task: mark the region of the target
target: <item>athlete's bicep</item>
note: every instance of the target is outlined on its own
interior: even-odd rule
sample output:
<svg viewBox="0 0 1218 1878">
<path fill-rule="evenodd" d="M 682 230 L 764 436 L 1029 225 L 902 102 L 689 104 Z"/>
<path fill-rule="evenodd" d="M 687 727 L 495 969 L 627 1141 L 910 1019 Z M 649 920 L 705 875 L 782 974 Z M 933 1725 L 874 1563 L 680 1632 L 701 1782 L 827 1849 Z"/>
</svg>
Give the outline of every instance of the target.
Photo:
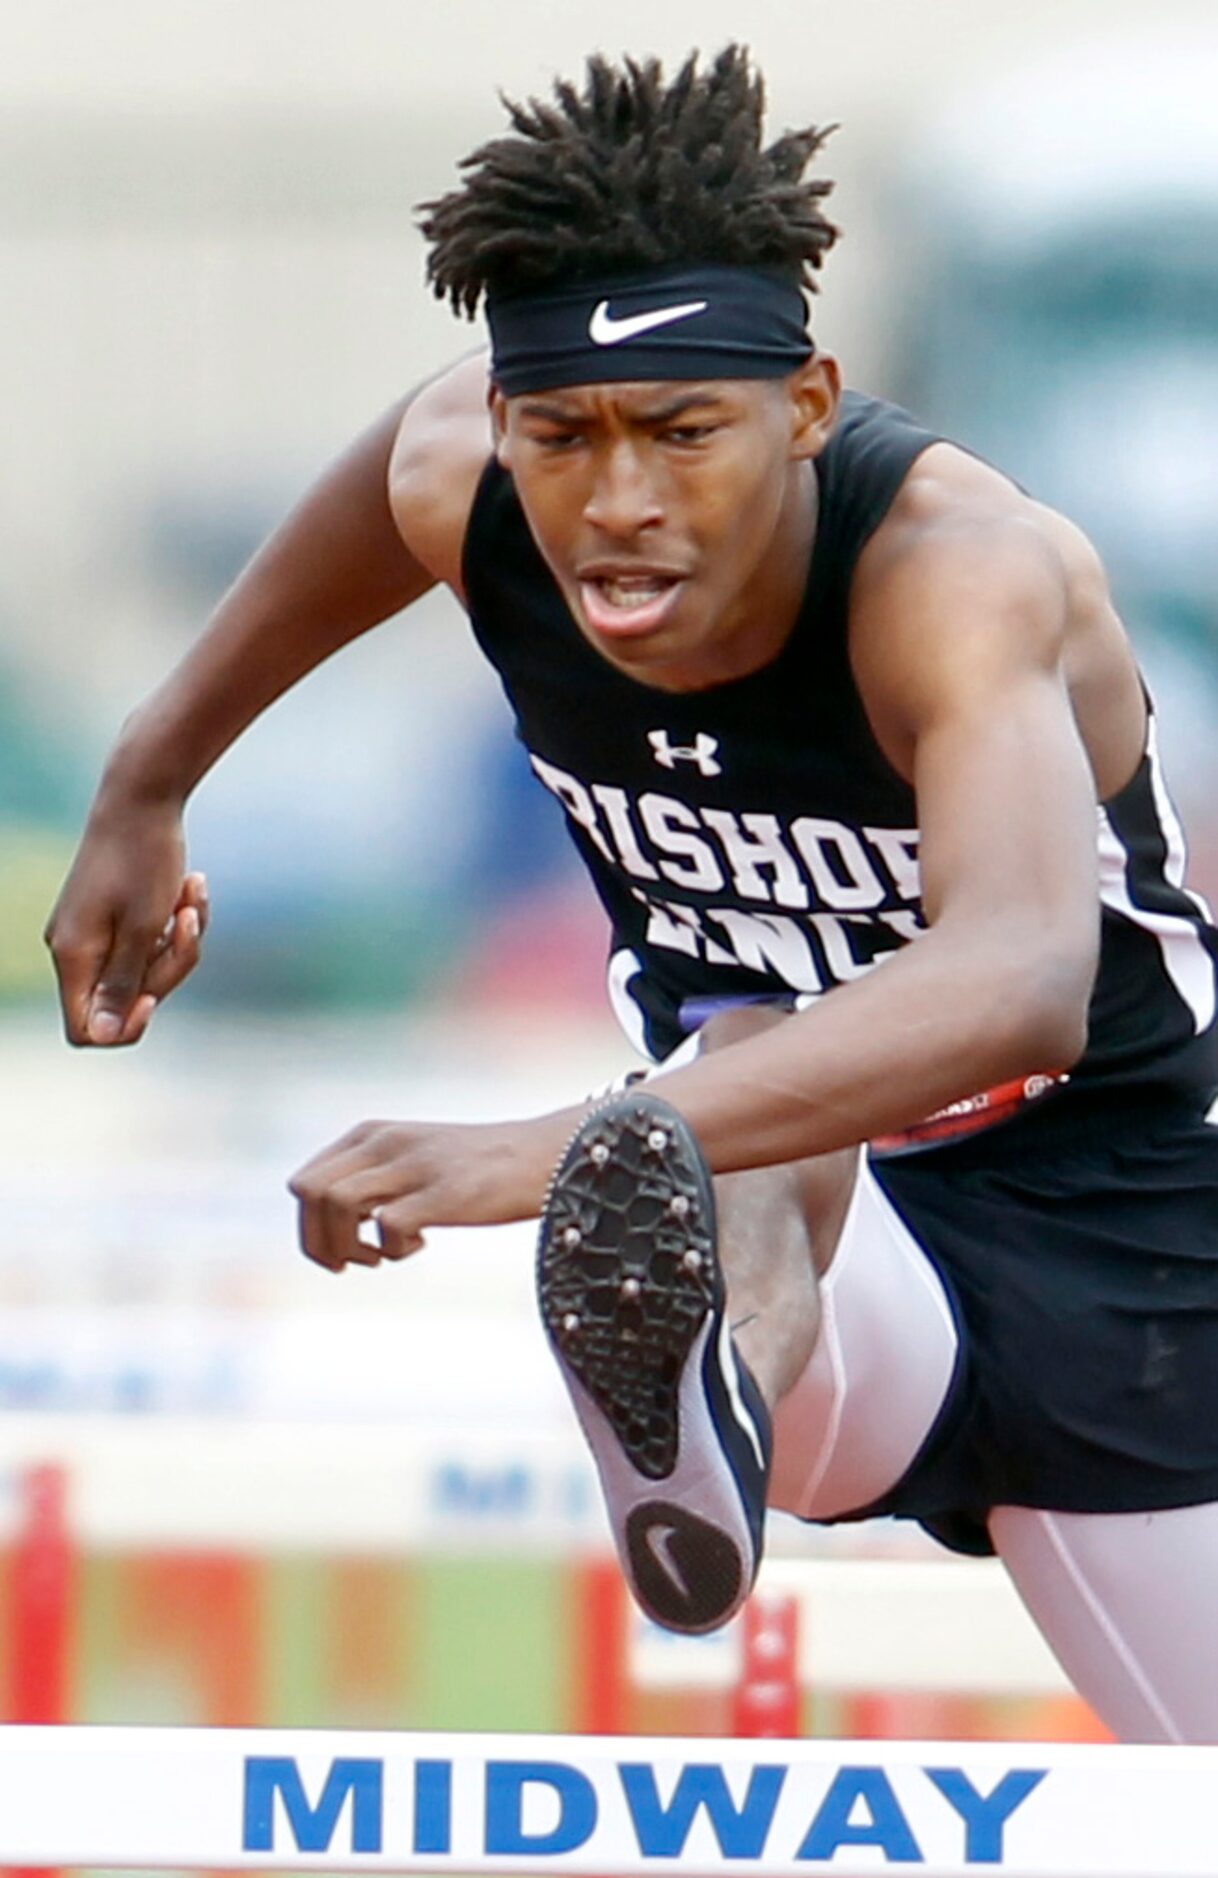
<svg viewBox="0 0 1218 1878">
<path fill-rule="evenodd" d="M 985 913 L 1039 933 L 1044 944 L 1093 949 L 1097 910 L 1095 803 L 1089 770 L 1061 678 L 1024 670 L 995 682 L 985 708 L 964 699 L 944 710 L 918 735 L 913 770 L 918 803 L 923 904 L 932 924 L 950 916 L 974 918 Z"/>
<path fill-rule="evenodd" d="M 1017 524 L 948 533 L 893 572 L 887 591 L 888 625 L 876 689 L 893 736 L 906 747 L 908 771 L 917 793 L 923 902 L 929 922 L 1005 954 L 1016 950 L 1052 997 L 1084 1008 L 1095 965 L 1098 930 L 1095 800 L 1090 768 L 1076 727 L 1063 669 L 1066 599 L 1050 547 Z"/>
</svg>

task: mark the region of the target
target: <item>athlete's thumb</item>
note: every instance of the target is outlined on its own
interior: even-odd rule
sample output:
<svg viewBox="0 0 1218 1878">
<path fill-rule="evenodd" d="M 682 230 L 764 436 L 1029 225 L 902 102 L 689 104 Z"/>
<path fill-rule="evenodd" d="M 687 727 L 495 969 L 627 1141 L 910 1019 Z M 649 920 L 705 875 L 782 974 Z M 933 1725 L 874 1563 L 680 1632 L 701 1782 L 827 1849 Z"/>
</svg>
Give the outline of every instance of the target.
<svg viewBox="0 0 1218 1878">
<path fill-rule="evenodd" d="M 156 937 L 136 928 L 118 933 L 100 974 L 89 1005 L 87 1025 L 89 1041 L 97 1045 L 115 1044 L 122 1037 L 129 1015 L 140 993 L 148 962 L 155 945 Z"/>
</svg>

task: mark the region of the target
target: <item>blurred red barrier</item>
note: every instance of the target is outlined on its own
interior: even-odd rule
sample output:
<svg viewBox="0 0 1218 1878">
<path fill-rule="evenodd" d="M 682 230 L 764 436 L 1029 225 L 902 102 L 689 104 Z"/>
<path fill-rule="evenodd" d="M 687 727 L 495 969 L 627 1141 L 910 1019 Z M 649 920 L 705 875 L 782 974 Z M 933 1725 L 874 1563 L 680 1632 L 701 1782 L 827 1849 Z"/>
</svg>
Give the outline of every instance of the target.
<svg viewBox="0 0 1218 1878">
<path fill-rule="evenodd" d="M 21 1517 L 11 1559 L 8 1676 L 5 1710 L 13 1723 L 56 1724 L 70 1719 L 70 1641 L 74 1556 L 66 1516 L 66 1478 L 62 1466 L 44 1465 L 30 1468 L 21 1479 Z M 38 1873 L 12 1868 L 11 1878 L 40 1878 Z"/>
<path fill-rule="evenodd" d="M 616 1560 L 590 1557 L 579 1564 L 575 1573 L 573 1728 L 579 1734 L 614 1734 L 626 1731 L 628 1702 L 627 1625 L 628 1615 L 623 1581 Z"/>
<path fill-rule="evenodd" d="M 21 1482 L 22 1517 L 12 1554 L 9 1669 L 6 1709 L 11 1721 L 23 1723 L 59 1723 L 69 1719 L 70 1627 L 74 1556 L 66 1518 L 66 1482 L 63 1468 L 45 1464 L 28 1469 Z"/>
<path fill-rule="evenodd" d="M 732 1731 L 738 1738 L 797 1738 L 802 1728 L 798 1658 L 798 1600 L 793 1596 L 756 1592 L 746 1605 L 742 1617 L 742 1670 L 733 1697 Z"/>
</svg>

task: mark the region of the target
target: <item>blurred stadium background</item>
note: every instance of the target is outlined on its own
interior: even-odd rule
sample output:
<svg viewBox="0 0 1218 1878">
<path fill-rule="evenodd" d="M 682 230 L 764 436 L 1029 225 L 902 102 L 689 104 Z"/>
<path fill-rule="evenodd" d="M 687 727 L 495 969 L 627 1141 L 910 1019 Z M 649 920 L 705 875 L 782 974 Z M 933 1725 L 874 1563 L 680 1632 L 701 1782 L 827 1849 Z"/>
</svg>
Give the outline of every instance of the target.
<svg viewBox="0 0 1218 1878">
<path fill-rule="evenodd" d="M 600 927 L 453 606 L 437 598 L 348 651 L 269 715 L 203 787 L 189 816 L 192 861 L 210 874 L 216 910 L 206 966 L 134 1054 L 75 1056 L 59 1041 L 40 929 L 71 852 L 102 754 L 131 706 L 185 646 L 242 560 L 322 461 L 393 397 L 471 342 L 424 293 L 412 205 L 447 186 L 457 160 L 500 122 L 494 91 L 536 91 L 595 46 L 670 56 L 745 37 L 769 77 L 773 124 L 840 119 L 824 161 L 846 237 L 827 269 L 816 326 L 857 385 L 899 398 L 1076 516 L 1100 542 L 1161 707 L 1171 768 L 1192 829 L 1196 884 L 1218 893 L 1218 124 L 1213 0 L 1145 7 L 1132 0 L 754 0 L 416 5 L 312 0 L 46 0 L 0 18 L 0 514 L 0 1467 L 69 1457 L 69 1509 L 88 1540 L 73 1582 L 72 1711 L 82 1719 L 554 1726 L 579 1718 L 569 1696 L 583 1619 L 565 1550 L 596 1550 L 596 1515 L 530 1313 L 529 1232 L 443 1235 L 410 1269 L 332 1279 L 297 1259 L 284 1176 L 320 1143 L 366 1114 L 495 1115 L 562 1102 L 623 1066 L 600 1002 Z M 162 1460 L 90 1527 L 88 1470 L 141 1428 Z M 430 1513 L 412 1533 L 385 1432 L 426 1458 Z M 291 1445 L 334 1461 L 301 1489 L 311 1512 L 267 1490 Z M 978 1728 L 1046 1730 L 1053 1717 L 985 1707 Z M 722 1704 L 681 1705 L 679 1726 L 722 1725 Z M 24 1516 L 12 1471 L 0 1518 L 11 1541 Z M 384 1522 L 350 1510 L 356 1474 Z M 843 1541 L 810 1534 L 788 1543 L 840 1553 Z M 529 1468 L 558 1442 L 559 1475 Z M 810 1725 L 839 1725 L 833 1706 L 809 1709 Z M 910 1546 L 883 1532 L 849 1544 Z"/>
</svg>

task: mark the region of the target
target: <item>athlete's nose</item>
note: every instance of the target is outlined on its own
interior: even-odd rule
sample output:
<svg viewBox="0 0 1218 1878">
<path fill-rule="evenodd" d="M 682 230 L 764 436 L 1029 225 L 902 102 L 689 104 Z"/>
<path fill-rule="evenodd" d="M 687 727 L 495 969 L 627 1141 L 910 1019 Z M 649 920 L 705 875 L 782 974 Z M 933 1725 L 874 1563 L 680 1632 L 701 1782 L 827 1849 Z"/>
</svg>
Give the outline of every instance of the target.
<svg viewBox="0 0 1218 1878">
<path fill-rule="evenodd" d="M 585 519 L 603 533 L 618 539 L 629 539 L 663 520 L 663 507 L 653 480 L 637 449 L 624 438 L 607 448 L 596 463 L 592 489 L 584 510 Z"/>
</svg>

